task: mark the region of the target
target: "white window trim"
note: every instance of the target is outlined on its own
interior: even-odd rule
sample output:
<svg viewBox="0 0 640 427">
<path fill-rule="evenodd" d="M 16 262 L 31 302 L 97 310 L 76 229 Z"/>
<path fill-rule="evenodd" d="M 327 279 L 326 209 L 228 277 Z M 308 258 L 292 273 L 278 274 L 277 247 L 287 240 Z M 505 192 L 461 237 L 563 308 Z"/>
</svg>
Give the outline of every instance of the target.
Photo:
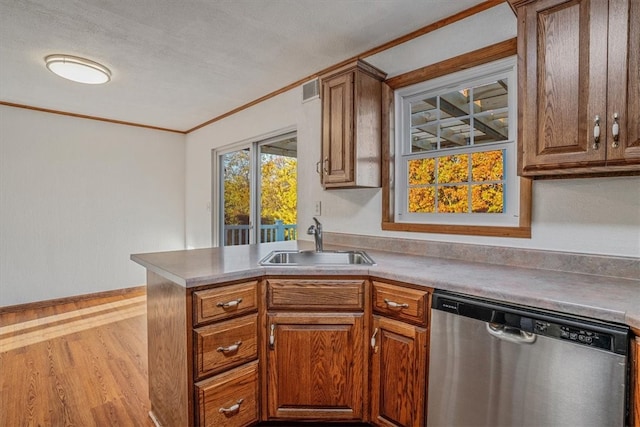
<svg viewBox="0 0 640 427">
<path fill-rule="evenodd" d="M 394 221 L 398 223 L 488 226 L 498 226 L 515 227 L 519 226 L 520 190 L 520 181 L 517 175 L 517 81 L 516 58 L 510 57 L 416 84 L 395 91 L 395 105 L 397 106 L 395 118 L 395 150 L 396 154 L 394 183 L 395 191 Z M 418 98 L 423 98 L 431 93 L 440 94 L 471 86 L 476 86 L 493 81 L 497 78 L 506 76 L 509 81 L 509 136 L 506 142 L 487 143 L 482 145 L 415 153 L 408 153 L 411 118 L 409 113 L 409 102 Z M 408 188 L 407 177 L 407 160 L 414 158 L 435 157 L 448 154 L 467 153 L 478 151 L 486 151 L 490 148 L 497 149 L 505 149 L 505 184 L 507 188 L 504 197 L 506 209 L 504 213 L 408 213 L 406 204 Z"/>
</svg>

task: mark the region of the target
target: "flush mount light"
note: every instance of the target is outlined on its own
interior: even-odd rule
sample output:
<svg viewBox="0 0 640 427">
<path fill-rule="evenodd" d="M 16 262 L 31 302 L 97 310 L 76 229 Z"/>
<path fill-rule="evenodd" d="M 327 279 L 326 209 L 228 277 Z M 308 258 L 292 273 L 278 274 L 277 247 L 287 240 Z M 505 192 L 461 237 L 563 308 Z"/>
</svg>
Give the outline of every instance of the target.
<svg viewBox="0 0 640 427">
<path fill-rule="evenodd" d="M 45 57 L 46 66 L 51 71 L 59 76 L 76 82 L 88 84 L 102 84 L 111 80 L 111 73 L 109 69 L 99 63 L 83 58 L 67 55 L 56 54 Z"/>
</svg>

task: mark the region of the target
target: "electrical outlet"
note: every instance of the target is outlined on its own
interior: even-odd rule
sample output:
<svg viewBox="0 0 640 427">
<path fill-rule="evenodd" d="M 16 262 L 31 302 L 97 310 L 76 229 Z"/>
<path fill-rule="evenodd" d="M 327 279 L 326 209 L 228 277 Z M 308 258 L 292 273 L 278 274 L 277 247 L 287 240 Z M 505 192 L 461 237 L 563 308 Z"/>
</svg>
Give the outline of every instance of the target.
<svg viewBox="0 0 640 427">
<path fill-rule="evenodd" d="M 314 207 L 314 215 L 317 216 L 321 216 L 321 201 L 316 201 Z"/>
</svg>

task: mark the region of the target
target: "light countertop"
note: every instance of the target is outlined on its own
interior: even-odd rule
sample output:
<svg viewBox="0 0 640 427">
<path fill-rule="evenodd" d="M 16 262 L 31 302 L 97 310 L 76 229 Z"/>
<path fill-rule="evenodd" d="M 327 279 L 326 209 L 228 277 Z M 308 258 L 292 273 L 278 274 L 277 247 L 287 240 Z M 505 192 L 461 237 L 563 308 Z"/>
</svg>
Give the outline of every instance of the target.
<svg viewBox="0 0 640 427">
<path fill-rule="evenodd" d="M 150 270 L 186 288 L 271 275 L 313 276 L 340 275 L 358 275 L 393 280 L 495 300 L 629 325 L 636 330 L 640 330 L 640 277 L 636 280 L 620 278 L 472 262 L 450 259 L 410 255 L 367 249 L 367 253 L 376 261 L 377 265 L 323 266 L 304 267 L 300 266 L 260 266 L 259 261 L 273 250 L 290 249 L 313 250 L 313 243 L 304 241 L 263 244 L 139 254 L 131 255 L 132 260 Z M 343 247 L 332 246 L 325 249 L 352 249 Z"/>
</svg>

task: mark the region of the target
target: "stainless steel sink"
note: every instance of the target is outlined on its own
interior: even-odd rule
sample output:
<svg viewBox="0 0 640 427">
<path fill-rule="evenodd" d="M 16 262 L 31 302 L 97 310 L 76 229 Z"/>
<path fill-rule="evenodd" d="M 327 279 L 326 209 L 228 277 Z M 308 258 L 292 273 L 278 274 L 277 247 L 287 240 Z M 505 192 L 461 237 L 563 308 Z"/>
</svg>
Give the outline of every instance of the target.
<svg viewBox="0 0 640 427">
<path fill-rule="evenodd" d="M 376 265 L 374 261 L 363 251 L 324 251 L 320 252 L 312 251 L 303 251 L 281 250 L 272 252 L 260 261 L 260 265 L 267 266 L 300 266 L 331 265 L 335 266 L 344 265 Z"/>
</svg>

